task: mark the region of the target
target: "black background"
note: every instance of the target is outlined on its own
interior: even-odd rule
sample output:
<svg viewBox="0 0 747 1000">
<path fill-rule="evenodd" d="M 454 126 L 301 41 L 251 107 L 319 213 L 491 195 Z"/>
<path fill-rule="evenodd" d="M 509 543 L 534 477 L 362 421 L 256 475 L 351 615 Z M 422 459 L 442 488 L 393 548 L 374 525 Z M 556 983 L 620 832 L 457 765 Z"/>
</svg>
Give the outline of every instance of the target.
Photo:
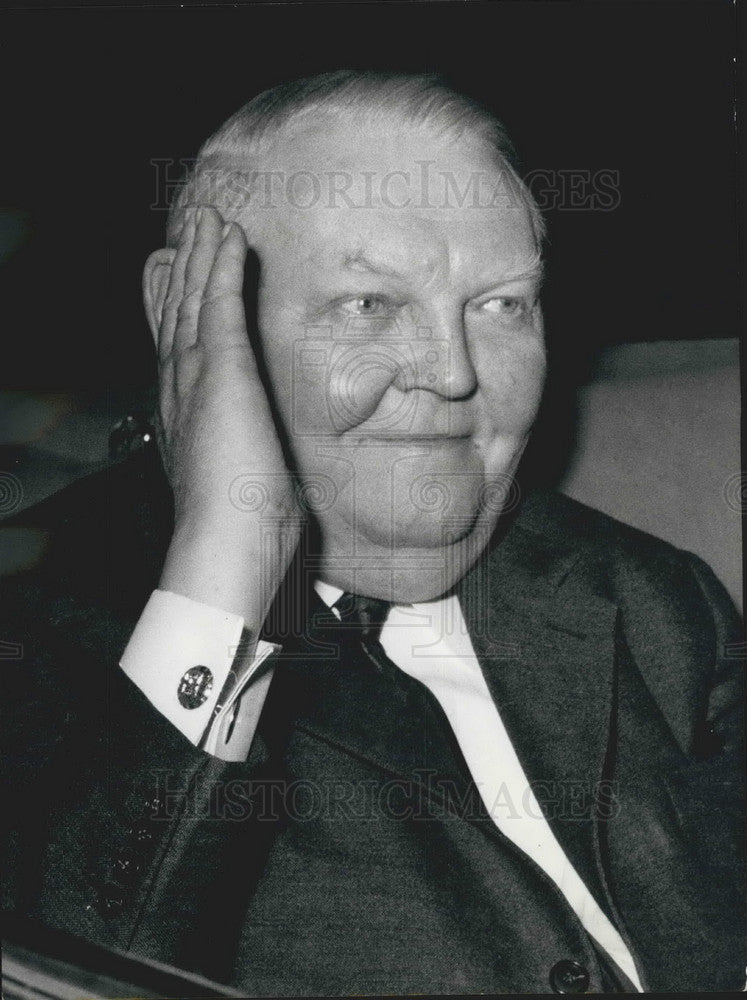
<svg viewBox="0 0 747 1000">
<path fill-rule="evenodd" d="M 734 108 L 735 6 L 712 0 L 698 3 L 662 2 L 376 3 L 51 9 L 31 5 L 2 17 L 0 55 L 4 108 L 2 206 L 22 215 L 25 232 L 0 269 L 0 302 L 6 387 L 81 388 L 142 386 L 154 377 L 151 346 L 140 303 L 140 268 L 150 250 L 161 244 L 165 217 L 153 159 L 193 157 L 204 138 L 243 102 L 260 90 L 292 77 L 343 67 L 440 71 L 496 109 L 520 148 L 526 170 L 619 170 L 622 197 L 615 211 L 549 211 L 551 276 L 545 299 L 549 328 L 561 350 L 592 352 L 601 345 L 627 341 L 736 336 Z"/>
</svg>

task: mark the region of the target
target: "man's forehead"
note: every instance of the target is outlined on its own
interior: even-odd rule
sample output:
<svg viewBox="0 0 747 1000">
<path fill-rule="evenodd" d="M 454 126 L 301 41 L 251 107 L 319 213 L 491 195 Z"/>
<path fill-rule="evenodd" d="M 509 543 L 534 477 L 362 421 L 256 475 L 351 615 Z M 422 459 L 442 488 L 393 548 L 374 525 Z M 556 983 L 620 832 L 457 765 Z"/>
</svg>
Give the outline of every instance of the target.
<svg viewBox="0 0 747 1000">
<path fill-rule="evenodd" d="M 536 266 L 536 238 L 525 194 L 515 176 L 484 143 L 459 145 L 413 129 L 395 134 L 357 134 L 347 126 L 336 131 L 296 134 L 292 149 L 279 144 L 261 165 L 253 185 L 252 197 L 239 219 L 249 231 L 259 224 L 269 243 L 277 237 L 296 261 L 313 270 L 365 271 L 393 277 L 417 271 L 434 272 L 454 259 L 469 259 L 472 271 L 479 265 L 530 270 Z"/>
<path fill-rule="evenodd" d="M 316 207 L 395 210 L 407 207 L 434 210 L 466 207 L 512 208 L 520 205 L 526 197 L 519 180 L 497 150 L 483 138 L 465 136 L 460 142 L 420 127 L 381 123 L 364 126 L 359 122 L 338 118 L 330 122 L 308 123 L 280 136 L 254 165 L 251 193 L 255 204 L 275 205 L 305 212 Z"/>
<path fill-rule="evenodd" d="M 528 212 L 479 211 L 472 216 L 465 212 L 451 213 L 445 210 L 423 214 L 418 209 L 358 214 L 348 211 L 314 213 L 286 221 L 284 227 L 287 239 L 295 245 L 299 256 L 313 269 L 377 275 L 384 278 L 405 279 L 463 266 L 474 272 L 484 269 L 492 274 L 497 268 L 509 275 L 535 277 L 541 272 L 541 260 Z"/>
</svg>

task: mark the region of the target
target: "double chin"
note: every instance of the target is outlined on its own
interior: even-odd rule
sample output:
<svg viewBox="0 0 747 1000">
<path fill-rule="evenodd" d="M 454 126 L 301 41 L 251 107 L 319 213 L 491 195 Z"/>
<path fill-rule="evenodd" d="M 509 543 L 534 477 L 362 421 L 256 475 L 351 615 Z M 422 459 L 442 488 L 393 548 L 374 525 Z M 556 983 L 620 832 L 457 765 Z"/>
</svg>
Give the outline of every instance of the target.
<svg viewBox="0 0 747 1000">
<path fill-rule="evenodd" d="M 338 531 L 324 533 L 319 563 L 319 574 L 322 579 L 345 590 L 361 593 L 397 603 L 412 603 L 437 598 L 451 589 L 477 560 L 489 542 L 497 520 L 493 513 L 482 511 L 476 515 L 469 530 L 460 529 L 459 537 L 445 544 L 443 525 L 428 538 L 422 532 L 419 538 L 393 546 L 379 544 L 361 532 L 353 540 Z"/>
<path fill-rule="evenodd" d="M 494 507 L 481 505 L 479 500 L 486 495 L 471 482 L 471 488 L 451 498 L 451 514 L 447 517 L 437 510 L 404 516 L 401 510 L 383 510 L 374 497 L 364 509 L 329 512 L 319 516 L 321 550 L 319 554 L 322 578 L 342 588 L 389 600 L 409 603 L 435 598 L 449 590 L 479 557 L 487 545 L 500 515 Z"/>
</svg>

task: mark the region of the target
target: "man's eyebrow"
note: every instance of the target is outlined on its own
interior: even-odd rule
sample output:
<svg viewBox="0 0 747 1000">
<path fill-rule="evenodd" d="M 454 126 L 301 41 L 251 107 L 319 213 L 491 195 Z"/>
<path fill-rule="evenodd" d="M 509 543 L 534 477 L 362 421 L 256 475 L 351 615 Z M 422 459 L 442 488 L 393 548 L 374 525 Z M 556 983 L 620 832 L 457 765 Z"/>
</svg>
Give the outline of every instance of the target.
<svg viewBox="0 0 747 1000">
<path fill-rule="evenodd" d="M 520 262 L 514 270 L 508 270 L 503 273 L 496 284 L 524 280 L 534 280 L 541 281 L 545 273 L 545 264 L 541 255 L 538 251 L 532 258 Z"/>
<path fill-rule="evenodd" d="M 370 259 L 361 249 L 345 254 L 342 265 L 344 270 L 363 271 L 367 272 L 380 276 L 402 279 L 406 277 L 406 274 L 381 261 Z"/>
<path fill-rule="evenodd" d="M 400 270 L 381 260 L 372 259 L 361 250 L 356 250 L 345 254 L 342 264 L 343 269 L 359 272 L 365 272 L 380 276 L 401 279 L 409 277 L 406 272 Z M 522 280 L 535 280 L 540 281 L 544 278 L 545 266 L 541 255 L 538 251 L 530 258 L 522 261 L 513 269 L 508 269 L 499 276 L 492 284 L 500 284 Z"/>
</svg>

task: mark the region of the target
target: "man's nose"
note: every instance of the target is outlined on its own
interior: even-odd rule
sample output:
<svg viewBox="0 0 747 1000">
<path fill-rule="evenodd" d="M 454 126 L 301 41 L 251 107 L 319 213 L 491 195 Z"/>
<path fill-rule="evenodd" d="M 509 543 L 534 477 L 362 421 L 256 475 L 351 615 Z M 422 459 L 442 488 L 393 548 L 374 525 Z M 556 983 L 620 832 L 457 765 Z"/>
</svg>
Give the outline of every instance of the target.
<svg viewBox="0 0 747 1000">
<path fill-rule="evenodd" d="M 455 311 L 451 314 L 441 313 L 431 319 L 429 323 L 417 327 L 408 337 L 408 348 L 404 355 L 406 363 L 401 366 L 395 385 L 402 390 L 425 389 L 449 399 L 458 399 L 470 396 L 477 388 L 477 376 L 470 356 L 462 312 Z"/>
</svg>

